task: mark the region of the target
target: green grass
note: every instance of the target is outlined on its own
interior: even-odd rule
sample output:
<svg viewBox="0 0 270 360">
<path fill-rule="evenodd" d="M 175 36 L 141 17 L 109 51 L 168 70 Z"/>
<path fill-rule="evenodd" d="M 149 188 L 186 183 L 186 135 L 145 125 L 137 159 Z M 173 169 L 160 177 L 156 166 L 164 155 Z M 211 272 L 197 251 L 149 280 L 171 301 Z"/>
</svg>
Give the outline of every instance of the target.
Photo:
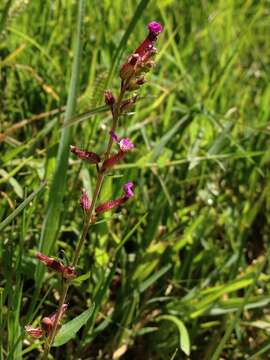
<svg viewBox="0 0 270 360">
<path fill-rule="evenodd" d="M 122 183 L 132 179 L 136 184 L 135 197 L 118 211 L 104 214 L 91 229 L 79 263 L 78 276 L 68 294 L 69 307 L 64 322 L 71 340 L 65 344 L 62 336 L 52 352 L 54 359 L 85 359 L 128 359 L 166 360 L 171 359 L 266 359 L 269 351 L 270 298 L 269 253 L 268 249 L 270 217 L 269 128 L 270 96 L 268 35 L 270 30 L 270 14 L 267 2 L 235 0 L 197 1 L 192 0 L 128 1 L 85 1 L 80 39 L 76 37 L 77 1 L 5 1 L 0 6 L 0 130 L 1 155 L 0 168 L 0 359 L 37 359 L 42 351 L 42 342 L 27 337 L 23 328 L 26 324 L 38 325 L 42 317 L 55 311 L 61 285 L 59 279 L 50 273 L 43 274 L 38 267 L 35 252 L 42 248 L 51 255 L 71 259 L 82 227 L 82 213 L 78 203 L 82 186 L 91 194 L 95 185 L 95 168 L 77 160 L 67 151 L 70 143 L 102 154 L 105 150 L 111 118 L 108 112 L 104 111 L 103 92 L 107 87 L 117 92 L 119 85 L 118 68 L 146 35 L 146 25 L 151 20 L 159 21 L 166 27 L 158 42 L 157 65 L 140 91 L 135 111 L 121 119 L 120 136 L 129 136 L 136 145 L 135 150 L 107 176 L 99 201 L 119 196 Z"/>
</svg>

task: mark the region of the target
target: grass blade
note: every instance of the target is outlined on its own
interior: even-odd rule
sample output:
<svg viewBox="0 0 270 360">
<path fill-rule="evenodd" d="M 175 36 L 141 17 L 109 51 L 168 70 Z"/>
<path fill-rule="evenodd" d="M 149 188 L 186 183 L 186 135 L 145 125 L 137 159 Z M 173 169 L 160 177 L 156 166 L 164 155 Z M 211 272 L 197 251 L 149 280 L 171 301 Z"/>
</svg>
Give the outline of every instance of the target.
<svg viewBox="0 0 270 360">
<path fill-rule="evenodd" d="M 31 202 L 38 193 L 43 190 L 46 184 L 46 182 L 45 182 L 41 184 L 39 188 L 28 196 L 12 213 L 4 220 L 0 223 L 0 231 L 2 231 L 7 225 L 11 223 L 14 218 L 21 213 L 26 206 Z"/>
<path fill-rule="evenodd" d="M 60 216 L 62 208 L 62 202 L 64 195 L 66 184 L 66 180 L 68 164 L 69 148 L 71 137 L 71 128 L 64 128 L 61 132 L 61 136 L 58 151 L 55 171 L 50 188 L 49 195 L 48 205 L 45 218 L 42 229 L 39 247 L 42 252 L 49 254 L 53 249 L 60 225 Z M 79 80 L 79 74 L 81 59 L 81 49 L 82 47 L 81 38 L 84 8 L 84 1 L 81 0 L 78 5 L 77 25 L 74 46 L 74 57 L 67 105 L 64 121 L 64 125 L 68 123 L 69 119 L 74 116 L 76 104 L 77 89 Z M 41 286 L 44 270 L 40 263 L 37 268 L 36 275 L 37 284 Z"/>
</svg>

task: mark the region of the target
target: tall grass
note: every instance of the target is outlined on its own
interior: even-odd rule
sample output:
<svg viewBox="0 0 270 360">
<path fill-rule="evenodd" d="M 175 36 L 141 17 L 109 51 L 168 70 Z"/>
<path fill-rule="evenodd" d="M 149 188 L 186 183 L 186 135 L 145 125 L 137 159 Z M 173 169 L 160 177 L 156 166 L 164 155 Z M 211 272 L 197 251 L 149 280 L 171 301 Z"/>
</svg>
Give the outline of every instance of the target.
<svg viewBox="0 0 270 360">
<path fill-rule="evenodd" d="M 24 335 L 23 326 L 34 319 L 38 323 L 42 314 L 53 312 L 58 299 L 60 286 L 50 274 L 45 274 L 43 283 L 35 274 L 38 270 L 34 254 L 41 246 L 41 235 L 50 202 L 56 202 L 58 209 L 46 227 L 52 233 L 42 246 L 54 247 L 59 256 L 71 257 L 82 221 L 78 200 L 81 186 L 92 193 L 94 171 L 70 158 L 60 164 L 66 168 L 58 176 L 60 193 L 52 197 L 52 189 L 63 143 L 73 143 L 103 153 L 106 145 L 102 140 L 109 129 L 109 116 L 102 110 L 101 95 L 109 80 L 112 90 L 118 86 L 116 79 L 120 58 L 128 55 L 139 38 L 143 38 L 147 22 L 154 19 L 164 23 L 165 31 L 160 40 L 157 65 L 140 97 L 134 112 L 120 119 L 126 132 L 118 135 L 131 137 L 137 146 L 128 162 L 117 166 L 117 171 L 106 179 L 100 200 L 117 197 L 118 184 L 136 178 L 136 198 L 127 209 L 107 215 L 94 226 L 79 262 L 80 270 L 68 299 L 70 309 L 65 318 L 66 327 L 76 328 L 68 345 L 59 340 L 54 349 L 55 360 L 66 354 L 67 359 L 142 359 L 220 359 L 266 358 L 269 347 L 269 265 L 267 252 L 269 236 L 269 107 L 270 93 L 268 67 L 269 8 L 264 2 L 226 0 L 206 1 L 118 1 L 85 2 L 81 62 L 79 69 L 76 113 L 64 107 L 71 95 L 69 85 L 74 57 L 72 47 L 78 6 L 73 2 L 57 0 L 53 2 L 31 1 L 14 17 L 15 0 L 1 3 L 0 88 L 1 159 L 0 180 L 1 201 L 0 214 L 1 241 L 0 328 L 0 359 L 31 359 L 40 357 L 42 346 Z M 39 186 L 45 179 L 48 185 L 43 192 Z M 84 121 L 76 121 L 77 116 L 85 113 Z M 30 301 L 37 292 L 37 302 Z M 65 126 L 70 120 L 75 125 Z"/>
</svg>

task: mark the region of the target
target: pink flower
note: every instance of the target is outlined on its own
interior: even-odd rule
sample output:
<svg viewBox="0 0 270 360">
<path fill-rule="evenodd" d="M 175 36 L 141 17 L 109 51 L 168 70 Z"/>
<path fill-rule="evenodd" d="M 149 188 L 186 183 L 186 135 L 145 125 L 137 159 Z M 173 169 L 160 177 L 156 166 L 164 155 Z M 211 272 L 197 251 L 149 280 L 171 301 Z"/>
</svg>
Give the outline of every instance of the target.
<svg viewBox="0 0 270 360">
<path fill-rule="evenodd" d="M 132 142 L 131 142 L 129 138 L 124 138 L 119 141 L 120 150 L 124 152 L 130 151 L 130 150 L 134 148 L 134 146 Z"/>
<path fill-rule="evenodd" d="M 112 167 L 124 158 L 126 152 L 127 152 L 133 149 L 135 147 L 134 146 L 130 139 L 128 138 L 119 139 L 114 131 L 110 131 L 110 134 L 113 140 L 119 144 L 120 149 L 117 154 L 111 156 L 106 160 L 104 162 L 101 168 L 101 171 L 104 171 Z"/>
<path fill-rule="evenodd" d="M 120 198 L 114 200 L 110 200 L 107 202 L 100 205 L 95 209 L 96 213 L 102 213 L 106 211 L 108 211 L 123 204 L 130 198 L 134 195 L 133 190 L 133 186 L 135 185 L 131 182 L 129 182 L 123 185 L 124 193 Z"/>
<path fill-rule="evenodd" d="M 43 330 L 40 328 L 35 328 L 30 325 L 26 326 L 25 325 L 25 330 L 31 337 L 35 338 L 39 338 L 43 336 Z"/>
<path fill-rule="evenodd" d="M 49 257 L 44 254 L 40 252 L 39 251 L 36 255 L 36 256 L 41 262 L 54 271 L 61 273 L 62 273 L 63 277 L 67 279 L 71 279 L 75 277 L 75 270 L 73 267 L 64 265 L 59 261 L 53 258 Z"/>
<path fill-rule="evenodd" d="M 157 36 L 163 31 L 163 29 L 162 25 L 155 21 L 153 21 L 149 23 L 148 26 L 149 31 L 152 35 Z"/>
</svg>

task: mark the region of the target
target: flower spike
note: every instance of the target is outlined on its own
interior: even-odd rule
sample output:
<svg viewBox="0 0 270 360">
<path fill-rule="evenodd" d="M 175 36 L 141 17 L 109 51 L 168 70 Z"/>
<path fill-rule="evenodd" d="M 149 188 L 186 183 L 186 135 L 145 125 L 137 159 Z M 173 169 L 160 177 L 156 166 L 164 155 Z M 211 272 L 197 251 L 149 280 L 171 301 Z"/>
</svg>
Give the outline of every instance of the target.
<svg viewBox="0 0 270 360">
<path fill-rule="evenodd" d="M 158 35 L 163 31 L 163 29 L 162 25 L 157 22 L 153 21 L 148 24 L 149 33 L 145 40 L 142 43 L 135 51 L 134 53 L 137 54 L 139 54 L 139 56 L 143 56 L 144 55 L 152 49 L 156 40 L 157 40 Z"/>
</svg>

